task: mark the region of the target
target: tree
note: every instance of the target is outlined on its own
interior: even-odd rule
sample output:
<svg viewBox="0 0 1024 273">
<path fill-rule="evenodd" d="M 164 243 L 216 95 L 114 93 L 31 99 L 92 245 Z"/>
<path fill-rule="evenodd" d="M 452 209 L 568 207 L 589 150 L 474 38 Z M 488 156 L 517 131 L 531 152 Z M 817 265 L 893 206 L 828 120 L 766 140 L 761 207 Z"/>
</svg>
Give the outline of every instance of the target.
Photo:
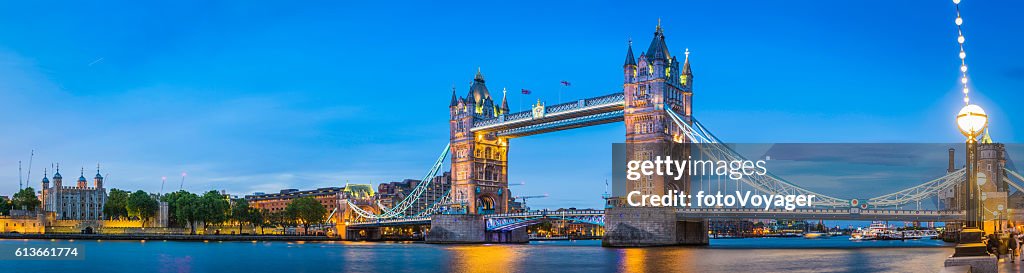
<svg viewBox="0 0 1024 273">
<path fill-rule="evenodd" d="M 0 215 L 9 215 L 13 205 L 9 199 L 5 198 L 0 198 Z"/>
<path fill-rule="evenodd" d="M 188 225 L 191 231 L 190 234 L 195 234 L 197 223 L 201 220 L 200 216 L 200 198 L 195 194 L 183 191 L 179 191 L 177 195 L 173 199 L 175 203 L 175 211 L 174 216 L 177 222 L 183 225 Z"/>
<path fill-rule="evenodd" d="M 12 204 L 13 202 L 13 209 L 23 209 L 33 211 L 41 205 L 41 202 L 37 196 L 36 197 L 35 190 L 31 187 L 26 187 L 13 195 Z"/>
<path fill-rule="evenodd" d="M 248 214 L 247 212 L 248 217 L 247 221 L 255 226 L 260 228 L 260 234 L 264 234 L 264 227 L 268 226 L 269 222 L 267 218 L 267 215 L 264 210 L 259 209 L 250 207 Z"/>
<path fill-rule="evenodd" d="M 179 200 L 184 196 L 190 195 L 194 196 L 196 195 L 183 190 L 178 191 L 169 193 L 162 196 L 160 200 L 168 203 L 168 211 L 170 226 L 181 227 L 186 227 L 189 223 L 188 221 L 179 219 L 177 216 L 177 210 L 181 207 Z"/>
<path fill-rule="evenodd" d="M 300 197 L 289 203 L 286 209 L 297 220 L 303 225 L 306 235 L 308 235 L 310 225 L 314 223 L 322 223 L 325 219 L 327 211 L 319 201 L 311 197 Z"/>
<path fill-rule="evenodd" d="M 138 218 L 143 221 L 143 226 L 151 217 L 155 216 L 159 207 L 159 203 L 147 193 L 141 190 L 135 192 L 130 194 L 125 207 L 129 216 Z"/>
<path fill-rule="evenodd" d="M 286 211 L 279 211 L 275 212 L 265 211 L 266 219 L 269 226 L 275 227 L 279 226 L 283 228 L 285 227 L 292 226 L 294 221 L 293 220 L 294 218 Z"/>
<path fill-rule="evenodd" d="M 214 224 L 221 223 L 227 220 L 230 207 L 229 203 L 221 194 L 214 190 L 212 190 L 202 195 L 199 199 L 199 218 L 204 222 L 204 229 L 210 224 Z"/>
<path fill-rule="evenodd" d="M 231 207 L 230 212 L 230 218 L 238 223 L 238 234 L 242 234 L 242 227 L 243 223 L 249 222 L 251 218 L 249 214 L 251 210 L 248 201 L 242 198 L 235 200 Z"/>
<path fill-rule="evenodd" d="M 120 190 L 115 188 L 110 190 L 106 203 L 104 204 L 103 213 L 110 219 L 114 219 L 126 217 L 128 216 L 127 206 L 128 200 L 130 194 L 128 191 Z"/>
</svg>

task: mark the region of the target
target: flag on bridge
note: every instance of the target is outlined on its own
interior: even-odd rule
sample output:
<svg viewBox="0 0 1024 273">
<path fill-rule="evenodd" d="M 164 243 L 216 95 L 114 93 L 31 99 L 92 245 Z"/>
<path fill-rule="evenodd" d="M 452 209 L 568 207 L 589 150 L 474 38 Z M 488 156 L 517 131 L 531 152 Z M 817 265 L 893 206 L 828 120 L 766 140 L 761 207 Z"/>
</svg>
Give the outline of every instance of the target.
<svg viewBox="0 0 1024 273">
<path fill-rule="evenodd" d="M 521 89 L 521 94 L 525 94 L 528 95 L 532 93 L 530 90 L 526 89 Z"/>
<path fill-rule="evenodd" d="M 563 80 L 562 82 L 561 80 L 561 84 L 564 86 L 571 86 L 571 83 L 568 81 Z"/>
</svg>

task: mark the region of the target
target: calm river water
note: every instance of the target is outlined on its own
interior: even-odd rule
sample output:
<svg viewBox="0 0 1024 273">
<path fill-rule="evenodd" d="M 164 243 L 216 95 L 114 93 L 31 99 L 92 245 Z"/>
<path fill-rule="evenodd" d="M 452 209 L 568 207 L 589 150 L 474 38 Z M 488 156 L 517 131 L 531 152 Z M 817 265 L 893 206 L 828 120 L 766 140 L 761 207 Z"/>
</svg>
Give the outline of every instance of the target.
<svg viewBox="0 0 1024 273">
<path fill-rule="evenodd" d="M 944 259 L 952 253 L 952 246 L 935 240 L 849 242 L 845 236 L 823 239 L 781 238 L 713 239 L 708 247 L 669 247 L 621 249 L 600 247 L 600 241 L 548 241 L 519 245 L 435 245 L 399 242 L 381 243 L 347 242 L 249 242 L 95 241 L 0 240 L 0 247 L 42 247 L 76 245 L 83 248 L 84 260 L 74 261 L 0 260 L 0 272 L 331 272 L 664 272 L 936 272 L 940 270 Z"/>
</svg>

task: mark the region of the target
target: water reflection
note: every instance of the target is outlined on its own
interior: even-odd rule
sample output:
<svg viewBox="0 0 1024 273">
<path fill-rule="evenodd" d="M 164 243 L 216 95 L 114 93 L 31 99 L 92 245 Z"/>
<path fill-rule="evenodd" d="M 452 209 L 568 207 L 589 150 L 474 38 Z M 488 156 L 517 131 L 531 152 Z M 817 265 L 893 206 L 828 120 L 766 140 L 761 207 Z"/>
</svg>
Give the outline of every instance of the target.
<svg viewBox="0 0 1024 273">
<path fill-rule="evenodd" d="M 452 246 L 447 249 L 451 254 L 450 266 L 449 271 L 458 272 L 519 272 L 519 263 L 526 263 L 529 261 L 521 259 L 519 251 L 521 246 L 515 245 L 461 245 L 459 246 Z"/>
<path fill-rule="evenodd" d="M 645 264 L 646 254 L 646 249 L 642 248 L 630 248 L 628 249 L 621 249 L 620 252 L 619 267 L 620 271 L 625 272 L 646 272 Z"/>
<path fill-rule="evenodd" d="M 46 263 L 46 270 L 56 272 L 369 272 L 697 272 L 932 272 L 942 270 L 943 260 L 953 252 L 952 248 L 943 246 L 941 242 L 878 242 L 877 246 L 890 246 L 883 248 L 856 248 L 843 245 L 846 238 L 816 240 L 793 238 L 776 240 L 736 239 L 729 241 L 714 241 L 707 247 L 602 248 L 599 241 L 558 241 L 536 242 L 524 245 L 440 245 L 416 243 L 378 242 L 374 243 L 358 242 L 227 242 L 219 243 L 150 241 L 145 243 L 126 241 L 105 242 L 79 241 L 87 253 L 85 262 Z M 14 260 L 0 262 L 0 272 L 29 272 L 39 270 L 39 262 Z M 44 246 L 69 242 L 0 240 L 0 245 Z M 906 247 L 927 245 L 933 243 L 934 247 Z"/>
<path fill-rule="evenodd" d="M 785 272 L 930 272 L 941 269 L 943 261 L 953 250 L 946 248 L 910 248 L 906 249 L 888 248 L 860 249 L 724 249 L 689 247 L 661 247 L 642 249 L 626 249 L 620 251 L 620 272 L 748 272 L 752 271 Z"/>
</svg>

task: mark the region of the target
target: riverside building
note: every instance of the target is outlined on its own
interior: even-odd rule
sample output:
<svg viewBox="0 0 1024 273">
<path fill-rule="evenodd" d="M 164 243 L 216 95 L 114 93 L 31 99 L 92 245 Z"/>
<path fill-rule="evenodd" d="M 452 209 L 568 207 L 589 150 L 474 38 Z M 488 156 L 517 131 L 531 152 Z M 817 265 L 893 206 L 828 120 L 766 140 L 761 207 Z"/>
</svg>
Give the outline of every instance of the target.
<svg viewBox="0 0 1024 273">
<path fill-rule="evenodd" d="M 351 199 L 369 199 L 375 194 L 373 190 L 369 185 L 363 184 L 348 184 L 344 187 L 328 187 L 311 190 L 283 189 L 279 193 L 269 194 L 258 194 L 248 195 L 244 197 L 249 203 L 251 207 L 272 212 L 283 212 L 294 199 L 302 197 L 311 197 L 316 200 L 330 212 L 342 206 L 341 201 Z"/>
<path fill-rule="evenodd" d="M 58 167 L 53 177 L 53 183 L 52 188 L 46 174 L 45 173 L 42 182 L 41 198 L 43 202 L 43 211 L 48 212 L 53 212 L 57 220 L 103 220 L 103 207 L 106 201 L 107 197 L 106 191 L 103 187 L 103 178 L 100 174 L 98 166 L 92 187 L 88 187 L 86 178 L 84 176 L 84 167 L 82 170 L 81 175 L 74 186 L 64 186 Z"/>
</svg>

